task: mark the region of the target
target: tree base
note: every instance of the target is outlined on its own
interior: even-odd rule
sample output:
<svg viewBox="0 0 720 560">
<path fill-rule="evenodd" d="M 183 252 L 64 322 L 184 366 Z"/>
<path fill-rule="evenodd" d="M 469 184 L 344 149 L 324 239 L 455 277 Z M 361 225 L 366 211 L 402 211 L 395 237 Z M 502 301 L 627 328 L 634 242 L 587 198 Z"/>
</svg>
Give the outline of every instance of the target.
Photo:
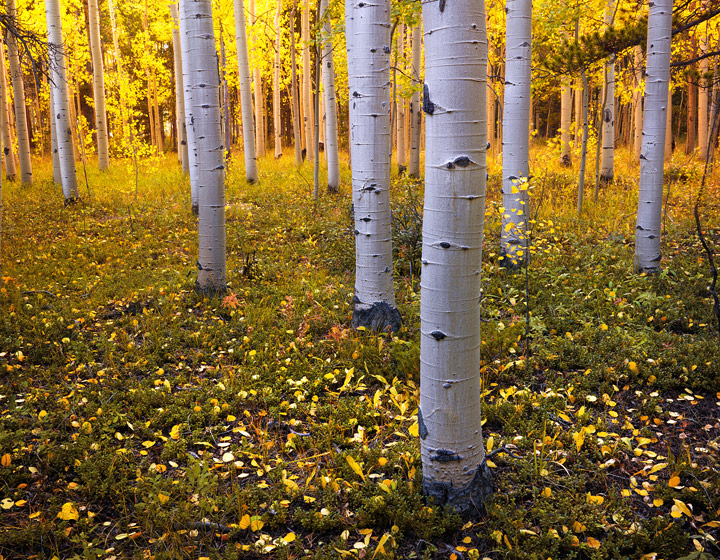
<svg viewBox="0 0 720 560">
<path fill-rule="evenodd" d="M 406 174 L 407 170 L 407 167 L 404 165 L 399 164 L 398 167 L 398 176 L 402 176 Z"/>
<path fill-rule="evenodd" d="M 463 488 L 457 488 L 446 482 L 423 480 L 423 493 L 428 497 L 432 498 L 435 504 L 442 506 L 447 505 L 464 518 L 468 518 L 482 511 L 483 504 L 494 491 L 491 472 L 484 460 L 478 467 L 475 475 L 469 485 Z"/>
<path fill-rule="evenodd" d="M 612 174 L 601 174 L 600 177 L 600 183 L 604 185 L 607 185 L 613 183 L 614 179 L 614 175 Z"/>
<path fill-rule="evenodd" d="M 199 215 L 199 208 L 197 204 L 193 204 L 191 207 L 191 210 L 192 214 L 196 216 Z"/>
<path fill-rule="evenodd" d="M 211 297 L 220 296 L 224 295 L 227 291 L 227 285 L 217 286 L 213 285 L 204 287 L 201 287 L 199 283 L 196 281 L 194 289 L 197 294 L 206 297 Z"/>
<path fill-rule="evenodd" d="M 570 156 L 568 155 L 563 155 L 561 158 L 561 165 L 564 167 L 572 167 L 572 161 Z"/>
<path fill-rule="evenodd" d="M 71 196 L 73 197 L 65 198 L 64 201 L 64 206 L 71 206 L 76 204 L 80 202 L 80 198 L 77 196 Z"/>
<path fill-rule="evenodd" d="M 398 331 L 402 323 L 402 319 L 398 309 L 384 301 L 367 304 L 363 303 L 354 297 L 354 303 L 352 325 L 354 330 L 362 327 L 377 332 L 383 332 L 387 331 L 394 332 Z"/>
</svg>

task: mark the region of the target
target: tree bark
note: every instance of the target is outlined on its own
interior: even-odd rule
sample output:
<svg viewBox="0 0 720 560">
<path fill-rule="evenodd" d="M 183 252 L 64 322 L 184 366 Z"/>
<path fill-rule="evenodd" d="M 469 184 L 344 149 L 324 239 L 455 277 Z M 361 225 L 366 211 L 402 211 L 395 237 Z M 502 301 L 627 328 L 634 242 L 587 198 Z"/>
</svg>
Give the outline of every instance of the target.
<svg viewBox="0 0 720 560">
<path fill-rule="evenodd" d="M 708 122 L 709 95 L 710 87 L 707 77 L 709 69 L 709 60 L 705 58 L 699 61 L 699 70 L 700 74 L 698 96 L 698 145 L 700 158 L 704 161 L 707 159 L 708 153 L 709 121 Z M 705 55 L 708 51 L 708 40 L 707 27 L 705 27 L 700 44 L 700 55 Z M 707 10 L 707 2 L 703 2 L 703 7 Z M 714 79 L 719 79 L 716 75 Z"/>
<path fill-rule="evenodd" d="M 27 185 L 33 184 L 32 167 L 26 105 L 22 71 L 19 54 L 17 40 L 12 33 L 7 33 L 7 46 L 9 65 L 13 91 L 13 97 L 16 120 L 16 128 L 21 179 L 21 183 Z M 15 0 L 7 0 L 7 13 L 10 20 L 14 22 L 16 18 L 16 7 Z"/>
<path fill-rule="evenodd" d="M 337 193 L 339 189 L 339 157 L 337 123 L 337 104 L 335 88 L 335 70 L 333 54 L 333 45 L 331 37 L 331 23 L 327 14 L 328 6 L 328 0 L 322 0 L 321 7 L 325 20 L 323 42 L 323 93 L 326 118 L 325 153 L 328 169 L 328 192 Z"/>
<path fill-rule="evenodd" d="M 189 161 L 185 111 L 184 82 L 179 21 L 177 5 L 173 3 L 169 5 L 171 15 L 173 22 L 173 33 L 172 31 L 175 75 L 175 85 L 177 124 L 178 152 L 179 158 L 182 164 L 182 169 L 184 174 L 189 173 Z"/>
<path fill-rule="evenodd" d="M 352 166 L 352 184 L 355 228 L 356 268 L 353 325 L 379 331 L 399 329 L 401 320 L 395 301 L 393 282 L 392 243 L 390 201 L 391 142 L 390 125 L 390 22 L 390 1 L 386 0 L 369 3 L 359 0 L 346 0 L 346 36 L 348 64 L 350 130 Z"/>
<path fill-rule="evenodd" d="M 274 23 L 276 32 L 275 47 L 273 82 L 273 112 L 274 154 L 276 159 L 282 158 L 281 131 L 280 82 L 280 70 L 281 62 L 280 58 L 281 38 L 280 16 L 282 7 L 282 1 L 278 0 Z"/>
<path fill-rule="evenodd" d="M 633 107 L 634 132 L 633 139 L 633 153 L 635 160 L 639 160 L 642 144 L 643 110 L 642 111 L 643 95 L 643 79 L 642 74 L 643 70 L 642 49 L 639 45 L 634 48 L 634 84 Z"/>
<path fill-rule="evenodd" d="M 609 61 L 606 63 L 604 71 L 605 80 L 604 89 L 604 100 L 602 114 L 602 146 L 600 168 L 600 181 L 605 182 L 612 182 L 614 175 L 615 124 L 615 56 L 611 55 Z M 613 20 L 615 0 L 609 0 L 608 4 L 605 11 L 605 22 L 606 26 L 610 26 Z"/>
<path fill-rule="evenodd" d="M 312 70 L 310 58 L 310 29 L 309 0 L 302 0 L 303 4 L 302 19 L 302 53 L 303 75 L 302 83 L 303 87 L 303 114 L 305 134 L 306 150 L 306 158 L 313 159 L 314 144 L 313 127 L 312 90 Z"/>
<path fill-rule="evenodd" d="M 660 244 L 661 234 L 661 215 L 663 192 L 663 173 L 668 100 L 668 88 L 670 76 L 670 65 L 673 0 L 655 0 L 650 5 L 648 23 L 645 101 L 645 110 L 643 132 L 643 145 L 641 157 L 638 208 L 635 247 L 635 267 L 638 272 L 656 272 L 660 270 L 661 254 Z"/>
<path fill-rule="evenodd" d="M 181 13 L 184 8 L 180 5 L 179 24 L 181 58 L 183 81 L 183 92 L 186 128 L 186 138 L 188 146 L 188 165 L 190 181 L 191 209 L 193 214 L 199 213 L 199 195 L 198 191 L 199 171 L 198 148 L 193 125 L 193 103 L 191 85 L 191 76 L 193 69 L 190 63 L 190 43 L 188 21 Z"/>
<path fill-rule="evenodd" d="M 419 178 L 420 174 L 420 151 L 421 149 L 420 140 L 422 125 L 422 108 L 420 98 L 420 93 L 422 81 L 421 52 L 422 54 L 422 25 L 419 21 L 412 31 L 412 67 L 413 93 L 411 99 L 409 112 L 410 116 L 410 150 L 408 168 L 408 173 L 410 177 Z"/>
<path fill-rule="evenodd" d="M 492 490 L 489 470 L 486 464 L 481 424 L 480 347 L 481 263 L 485 200 L 487 127 L 485 111 L 487 44 L 483 0 L 458 0 L 438 9 L 437 3 L 428 2 L 423 4 L 426 56 L 424 108 L 426 115 L 426 176 L 421 287 L 421 315 L 420 400 L 418 419 L 423 475 L 423 491 L 434 500 L 436 506 L 448 505 L 461 514 L 475 513 Z"/>
<path fill-rule="evenodd" d="M 93 72 L 93 87 L 95 118 L 97 141 L 98 163 L 100 171 L 109 169 L 109 147 L 105 93 L 104 69 L 100 34 L 99 11 L 97 0 L 88 0 L 89 25 L 90 29 L 90 44 Z"/>
<path fill-rule="evenodd" d="M 302 146 L 302 123 L 300 115 L 300 107 L 297 72 L 296 50 L 295 33 L 295 27 L 297 7 L 297 1 L 293 0 L 293 7 L 290 17 L 290 40 L 291 48 L 290 52 L 291 62 L 291 97 L 293 125 L 294 148 L 295 154 L 295 164 L 298 168 L 303 163 Z"/>
<path fill-rule="evenodd" d="M 572 95 L 570 78 L 564 75 L 561 79 L 561 122 L 560 126 L 561 140 L 561 164 L 565 166 L 570 166 L 572 162 L 570 139 L 570 132 L 572 116 Z"/>
<path fill-rule="evenodd" d="M 0 39 L 0 133 L 2 136 L 2 141 L 6 173 L 6 177 L 11 180 L 14 180 L 17 174 L 16 164 L 13 147 L 14 143 L 12 138 L 11 121 L 7 92 L 7 82 L 5 64 L 4 50 L 2 41 Z"/>
<path fill-rule="evenodd" d="M 237 51 L 241 104 L 241 111 L 246 179 L 249 183 L 255 183 L 258 179 L 257 159 L 255 147 L 255 130 L 253 120 L 250 73 L 247 44 L 247 39 L 245 21 L 244 0 L 234 0 L 234 15 L 235 19 Z"/>
</svg>

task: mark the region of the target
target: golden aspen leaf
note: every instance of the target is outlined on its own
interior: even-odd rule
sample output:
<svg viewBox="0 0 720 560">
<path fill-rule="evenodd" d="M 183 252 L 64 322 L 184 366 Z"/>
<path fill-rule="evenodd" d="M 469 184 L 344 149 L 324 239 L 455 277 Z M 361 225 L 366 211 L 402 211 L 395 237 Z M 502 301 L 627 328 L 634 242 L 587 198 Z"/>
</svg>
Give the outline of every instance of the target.
<svg viewBox="0 0 720 560">
<path fill-rule="evenodd" d="M 545 487 L 542 492 L 541 495 L 544 497 L 548 498 L 552 495 L 552 491 L 550 487 Z"/>
<path fill-rule="evenodd" d="M 48 415 L 47 411 L 43 410 L 42 409 L 38 415 L 38 419 L 42 420 L 42 419 Z"/>
<path fill-rule="evenodd" d="M 171 439 L 176 440 L 180 439 L 180 431 L 181 425 L 177 424 L 172 427 L 170 431 L 170 435 Z"/>
<path fill-rule="evenodd" d="M 142 443 L 143 446 L 148 449 L 154 446 L 156 442 L 147 440 Z"/>
<path fill-rule="evenodd" d="M 573 524 L 572 528 L 574 532 L 578 533 L 582 533 L 586 530 L 586 526 L 578 521 L 574 521 Z"/>
<path fill-rule="evenodd" d="M 599 541 L 592 537 L 588 537 L 586 542 L 588 546 L 594 549 L 596 549 L 600 548 L 601 544 Z"/>
<path fill-rule="evenodd" d="M 377 554 L 380 553 L 384 555 L 386 554 L 384 547 L 384 545 L 387 541 L 389 539 L 390 535 L 389 533 L 384 533 L 379 542 L 371 559 L 371 560 L 374 559 Z"/>
<path fill-rule="evenodd" d="M 675 518 L 679 518 L 682 517 L 682 511 L 675 505 L 673 505 L 671 509 L 671 517 Z"/>
<path fill-rule="evenodd" d="M 692 518 L 692 514 L 687 505 L 682 501 L 678 499 L 673 499 L 675 505 L 679 511 L 688 516 Z"/>
<path fill-rule="evenodd" d="M 355 473 L 362 478 L 363 482 L 365 479 L 365 477 L 360 466 L 359 465 L 352 456 L 348 455 L 346 458 L 347 462 Z"/>
<path fill-rule="evenodd" d="M 638 372 L 638 368 L 636 363 L 632 361 L 628 363 L 628 368 L 631 372 L 636 373 Z"/>
<path fill-rule="evenodd" d="M 251 519 L 249 515 L 248 514 L 244 514 L 241 519 L 239 525 L 239 529 L 244 530 L 251 526 Z"/>
<path fill-rule="evenodd" d="M 419 424 L 416 422 L 409 427 L 409 434 L 413 437 L 418 437 L 419 435 Z"/>
<path fill-rule="evenodd" d="M 580 451 L 584 443 L 585 439 L 585 431 L 586 430 L 582 429 L 578 432 L 574 432 L 572 435 L 574 441 L 578 452 Z"/>
<path fill-rule="evenodd" d="M 167 503 L 170 499 L 170 497 L 168 495 L 161 493 L 158 494 L 158 499 L 161 504 L 163 504 Z"/>
<path fill-rule="evenodd" d="M 604 498 L 603 496 L 595 495 L 591 495 L 589 492 L 586 497 L 586 499 L 587 503 L 597 505 L 602 505 L 604 502 Z"/>
<path fill-rule="evenodd" d="M 677 475 L 673 475 L 670 479 L 668 483 L 668 485 L 672 488 L 673 488 L 677 487 L 680 483 L 680 477 Z"/>
<path fill-rule="evenodd" d="M 487 460 L 486 463 L 487 466 L 491 468 L 497 468 L 497 466 L 493 461 L 489 460 Z"/>
<path fill-rule="evenodd" d="M 0 506 L 3 510 L 7 510 L 12 508 L 15 504 L 13 500 L 9 498 L 5 498 L 0 502 Z"/>
<path fill-rule="evenodd" d="M 29 519 L 34 519 L 40 516 L 43 513 L 40 511 L 33 513 L 29 515 Z"/>
<path fill-rule="evenodd" d="M 664 504 L 664 500 L 660 498 L 655 498 L 653 501 L 653 505 L 656 507 L 660 507 Z"/>
<path fill-rule="evenodd" d="M 490 452 L 491 452 L 494 446 L 494 438 L 495 437 L 491 436 L 487 439 L 486 445 L 487 451 Z"/>
<path fill-rule="evenodd" d="M 9 453 L 5 453 L 0 460 L 0 464 L 4 467 L 7 467 L 11 465 L 12 459 L 11 455 Z"/>
<path fill-rule="evenodd" d="M 283 540 L 287 543 L 290 543 L 294 541 L 296 539 L 296 535 L 294 533 L 290 532 L 284 538 L 283 536 Z"/>
<path fill-rule="evenodd" d="M 64 520 L 79 520 L 79 513 L 72 502 L 66 502 L 62 507 L 60 512 L 57 514 L 57 518 Z"/>
<path fill-rule="evenodd" d="M 260 518 L 259 516 L 253 516 L 251 519 L 251 523 L 250 525 L 251 531 L 256 532 L 261 530 L 264 525 L 264 523 Z"/>
</svg>

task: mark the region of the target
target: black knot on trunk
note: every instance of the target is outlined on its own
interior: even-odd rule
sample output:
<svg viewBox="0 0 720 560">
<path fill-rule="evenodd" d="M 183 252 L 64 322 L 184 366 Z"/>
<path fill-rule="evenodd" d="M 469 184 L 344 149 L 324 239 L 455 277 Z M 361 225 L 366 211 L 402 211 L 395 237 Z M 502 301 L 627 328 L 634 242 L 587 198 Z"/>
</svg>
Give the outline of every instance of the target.
<svg viewBox="0 0 720 560">
<path fill-rule="evenodd" d="M 441 340 L 445 338 L 446 338 L 446 334 L 441 331 L 437 330 L 430 333 L 430 335 L 436 340 Z"/>
<path fill-rule="evenodd" d="M 430 101 L 429 94 L 429 90 L 427 85 L 425 82 L 423 89 L 423 110 L 426 114 L 433 115 L 435 108 L 434 102 Z"/>
</svg>

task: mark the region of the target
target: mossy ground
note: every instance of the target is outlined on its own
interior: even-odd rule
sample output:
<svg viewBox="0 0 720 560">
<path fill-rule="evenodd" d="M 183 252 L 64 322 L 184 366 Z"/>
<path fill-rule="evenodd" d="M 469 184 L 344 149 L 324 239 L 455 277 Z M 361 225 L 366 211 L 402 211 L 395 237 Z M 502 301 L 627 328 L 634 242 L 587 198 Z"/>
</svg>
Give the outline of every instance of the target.
<svg viewBox="0 0 720 560">
<path fill-rule="evenodd" d="M 3 183 L 2 278 L 0 293 L 0 555 L 5 558 L 555 558 L 679 558 L 700 550 L 719 557 L 720 348 L 708 285 L 708 266 L 694 229 L 692 209 L 699 185 L 700 166 L 679 157 L 671 166 L 662 273 L 651 277 L 633 274 L 633 236 L 637 170 L 620 156 L 615 184 L 603 187 L 597 205 L 590 199 L 580 220 L 574 213 L 574 172 L 546 162 L 558 160 L 555 152 L 536 147 L 531 211 L 534 247 L 528 273 L 508 274 L 498 262 L 500 168 L 491 163 L 483 271 L 483 392 L 487 448 L 509 447 L 518 458 L 503 453 L 491 458 L 497 489 L 484 514 L 467 521 L 423 501 L 415 419 L 419 377 L 419 209 L 422 186 L 403 179 L 394 184 L 397 299 L 405 324 L 394 336 L 350 330 L 354 255 L 347 166 L 341 194 L 312 201 L 308 165 L 298 174 L 289 159 L 261 161 L 261 181 L 246 186 L 237 156 L 227 180 L 228 294 L 208 299 L 194 293 L 197 247 L 196 218 L 190 213 L 189 186 L 173 158 L 140 161 L 137 200 L 133 163 L 114 162 L 108 174 L 89 169 L 90 196 L 83 187 L 83 203 L 65 208 L 46 161 L 33 188 Z M 717 175 L 708 185 L 700 215 L 712 247 L 720 242 Z M 529 350 L 524 324 L 529 304 Z"/>
</svg>

